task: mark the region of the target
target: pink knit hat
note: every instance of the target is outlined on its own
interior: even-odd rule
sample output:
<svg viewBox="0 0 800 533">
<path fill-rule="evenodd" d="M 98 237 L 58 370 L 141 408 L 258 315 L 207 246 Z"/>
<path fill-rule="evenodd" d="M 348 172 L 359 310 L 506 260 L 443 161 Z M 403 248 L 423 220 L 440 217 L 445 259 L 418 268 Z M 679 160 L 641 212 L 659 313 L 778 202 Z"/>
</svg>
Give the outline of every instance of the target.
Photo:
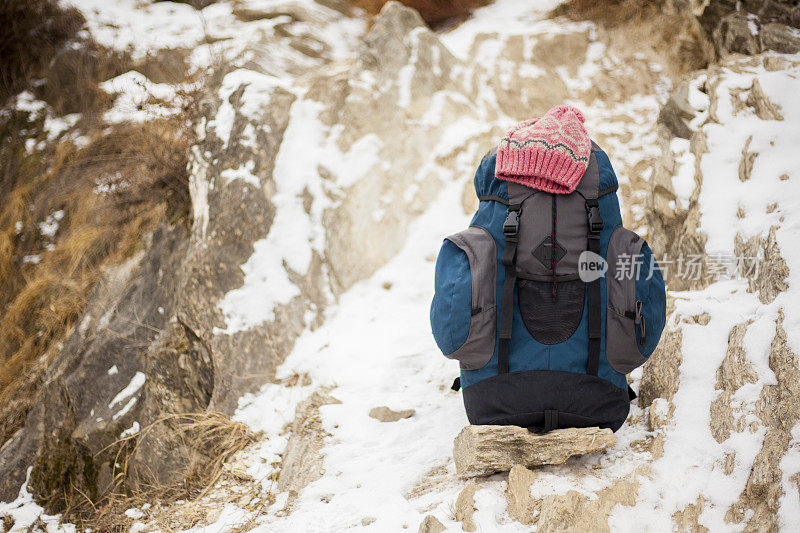
<svg viewBox="0 0 800 533">
<path fill-rule="evenodd" d="M 584 117 L 578 109 L 565 105 L 558 105 L 549 110 L 543 117 L 518 123 L 508 131 L 499 144 L 496 161 L 495 174 L 497 178 L 515 182 L 546 192 L 568 194 L 576 188 L 588 165 L 591 147 L 591 141 L 583 125 Z"/>
</svg>

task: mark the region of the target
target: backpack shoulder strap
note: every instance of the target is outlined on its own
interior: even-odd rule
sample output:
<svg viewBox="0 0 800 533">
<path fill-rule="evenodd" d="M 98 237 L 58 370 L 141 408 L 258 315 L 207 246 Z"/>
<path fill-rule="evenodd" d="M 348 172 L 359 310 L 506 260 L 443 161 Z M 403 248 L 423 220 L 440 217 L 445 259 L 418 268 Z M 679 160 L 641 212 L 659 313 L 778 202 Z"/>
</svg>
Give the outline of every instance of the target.
<svg viewBox="0 0 800 533">
<path fill-rule="evenodd" d="M 599 169 L 594 152 L 596 146 L 593 142 L 592 151 L 587 170 L 579 186 L 585 199 L 588 228 L 587 250 L 596 254 L 600 255 L 600 238 L 604 225 L 599 209 Z M 599 368 L 599 357 L 601 345 L 601 289 L 602 277 L 587 283 L 588 312 L 587 316 L 588 324 L 588 355 L 586 373 L 592 375 L 597 375 Z"/>
<path fill-rule="evenodd" d="M 518 240 L 520 216 L 523 202 L 538 192 L 534 189 L 512 182 L 508 182 L 508 202 L 507 217 L 503 226 L 503 232 L 505 239 L 505 244 L 501 260 L 505 274 L 501 298 L 499 344 L 498 359 L 498 374 L 507 373 L 509 369 L 509 362 L 508 358 L 510 349 L 514 308 L 514 290 L 517 278 L 516 255 Z"/>
</svg>

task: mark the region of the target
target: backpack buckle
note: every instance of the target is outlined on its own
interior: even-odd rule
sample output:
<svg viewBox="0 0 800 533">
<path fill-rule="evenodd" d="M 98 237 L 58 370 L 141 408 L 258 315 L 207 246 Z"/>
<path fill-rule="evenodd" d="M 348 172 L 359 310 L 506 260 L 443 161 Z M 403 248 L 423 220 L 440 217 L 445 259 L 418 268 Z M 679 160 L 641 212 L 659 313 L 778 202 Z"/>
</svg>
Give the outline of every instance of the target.
<svg viewBox="0 0 800 533">
<path fill-rule="evenodd" d="M 518 234 L 519 226 L 519 213 L 517 210 L 513 210 L 509 209 L 507 213 L 507 217 L 503 225 L 503 234 L 507 236 L 514 236 Z"/>
<path fill-rule="evenodd" d="M 598 199 L 587 199 L 586 202 L 587 216 L 590 233 L 597 234 L 602 232 L 604 228 L 604 222 L 601 215 L 600 215 Z"/>
</svg>

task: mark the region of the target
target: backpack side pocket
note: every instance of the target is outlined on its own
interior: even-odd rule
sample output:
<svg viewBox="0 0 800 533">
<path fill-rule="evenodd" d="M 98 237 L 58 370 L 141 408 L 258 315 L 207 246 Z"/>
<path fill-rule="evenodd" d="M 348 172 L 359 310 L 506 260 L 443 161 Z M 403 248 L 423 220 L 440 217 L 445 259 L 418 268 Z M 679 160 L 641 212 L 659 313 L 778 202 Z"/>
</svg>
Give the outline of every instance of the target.
<svg viewBox="0 0 800 533">
<path fill-rule="evenodd" d="M 650 249 L 642 237 L 618 225 L 611 236 L 607 250 L 608 271 L 606 276 L 607 296 L 606 331 L 606 354 L 609 364 L 618 372 L 626 374 L 643 364 L 655 349 L 663 330 L 666 316 L 666 297 L 663 279 Z"/>
<path fill-rule="evenodd" d="M 446 238 L 437 259 L 435 278 L 435 292 L 430 315 L 433 334 L 438 346 L 446 357 L 458 360 L 462 369 L 473 370 L 485 366 L 493 355 L 496 331 L 496 285 L 497 267 L 496 244 L 491 234 L 482 227 L 472 226 L 466 230 Z"/>
</svg>

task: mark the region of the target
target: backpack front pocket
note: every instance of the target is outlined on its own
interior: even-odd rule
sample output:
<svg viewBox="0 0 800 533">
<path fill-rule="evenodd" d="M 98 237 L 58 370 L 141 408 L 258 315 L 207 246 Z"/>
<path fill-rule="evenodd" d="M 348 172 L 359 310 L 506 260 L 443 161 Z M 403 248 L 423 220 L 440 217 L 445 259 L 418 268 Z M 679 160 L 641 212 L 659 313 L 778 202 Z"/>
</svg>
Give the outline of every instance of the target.
<svg viewBox="0 0 800 533">
<path fill-rule="evenodd" d="M 435 273 L 435 293 L 430 312 L 432 330 L 436 343 L 446 357 L 458 360 L 462 369 L 473 370 L 485 366 L 492 357 L 495 343 L 496 325 L 496 299 L 497 251 L 494 239 L 488 231 L 481 227 L 473 226 L 466 230 L 446 238 L 438 256 Z"/>
<path fill-rule="evenodd" d="M 656 347 L 665 323 L 666 313 L 666 297 L 662 275 L 647 243 L 633 231 L 617 226 L 611 236 L 607 251 L 608 271 L 606 276 L 607 296 L 606 331 L 606 354 L 609 364 L 618 372 L 626 374 L 643 364 Z"/>
</svg>

